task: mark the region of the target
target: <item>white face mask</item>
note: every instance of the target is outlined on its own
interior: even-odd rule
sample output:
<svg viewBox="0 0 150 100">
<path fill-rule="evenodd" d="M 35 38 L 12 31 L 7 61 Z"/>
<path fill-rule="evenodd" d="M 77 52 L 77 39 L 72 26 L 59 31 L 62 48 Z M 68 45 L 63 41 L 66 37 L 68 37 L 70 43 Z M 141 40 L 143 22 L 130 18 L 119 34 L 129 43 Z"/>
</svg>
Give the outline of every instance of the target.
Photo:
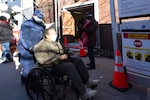
<svg viewBox="0 0 150 100">
<path fill-rule="evenodd" d="M 34 20 L 38 23 L 40 23 L 44 21 L 36 16 L 34 16 Z"/>
<path fill-rule="evenodd" d="M 56 41 L 57 37 L 57 34 L 53 34 L 52 36 L 51 34 L 51 39 L 52 41 Z"/>
<path fill-rule="evenodd" d="M 86 23 L 90 22 L 91 20 L 90 19 L 86 19 Z"/>
</svg>

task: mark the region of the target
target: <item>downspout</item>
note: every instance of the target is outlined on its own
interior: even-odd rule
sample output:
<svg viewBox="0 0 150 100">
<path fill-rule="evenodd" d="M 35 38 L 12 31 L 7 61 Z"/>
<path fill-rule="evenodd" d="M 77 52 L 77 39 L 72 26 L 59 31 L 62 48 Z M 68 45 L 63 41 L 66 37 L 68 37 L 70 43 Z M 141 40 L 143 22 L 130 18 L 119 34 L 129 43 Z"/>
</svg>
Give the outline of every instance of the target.
<svg viewBox="0 0 150 100">
<path fill-rule="evenodd" d="M 96 21 L 99 22 L 99 2 L 98 1 L 100 0 L 94 0 L 94 16 Z M 100 49 L 100 33 L 101 35 L 100 30 L 99 24 L 98 22 L 98 26 L 96 34 L 97 36 L 96 41 L 97 39 L 96 48 Z"/>
<path fill-rule="evenodd" d="M 111 23 L 112 28 L 112 32 L 113 42 L 114 56 L 115 57 L 116 50 L 118 49 L 117 37 L 116 32 L 116 20 L 115 11 L 114 0 L 110 0 L 110 8 L 111 12 L 110 10 L 111 15 L 111 19 L 112 25 Z"/>
<path fill-rule="evenodd" d="M 57 0 L 53 0 L 55 1 L 54 6 L 55 4 L 55 22 L 56 32 L 58 32 L 58 12 L 57 7 L 58 9 L 58 4 Z"/>
<path fill-rule="evenodd" d="M 59 39 L 61 34 L 60 31 L 60 25 L 61 21 L 60 23 L 61 19 L 60 21 L 61 15 L 61 0 L 58 0 L 57 4 L 58 2 L 57 6 L 58 4 L 58 10 L 57 8 L 58 14 L 57 19 L 58 21 L 58 23 L 57 26 L 58 24 L 57 28 Z"/>
</svg>

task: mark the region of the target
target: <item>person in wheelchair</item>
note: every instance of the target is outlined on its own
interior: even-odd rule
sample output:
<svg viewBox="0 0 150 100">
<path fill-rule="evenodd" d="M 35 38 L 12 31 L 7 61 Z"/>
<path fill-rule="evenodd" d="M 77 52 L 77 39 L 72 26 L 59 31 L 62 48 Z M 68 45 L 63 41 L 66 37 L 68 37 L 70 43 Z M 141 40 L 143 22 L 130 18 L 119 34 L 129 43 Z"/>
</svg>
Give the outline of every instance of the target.
<svg viewBox="0 0 150 100">
<path fill-rule="evenodd" d="M 33 49 L 34 55 L 37 61 L 37 62 L 46 67 L 52 67 L 56 74 L 60 74 L 67 75 L 69 76 L 71 80 L 73 85 L 77 90 L 81 96 L 82 98 L 87 99 L 95 96 L 97 91 L 98 90 L 90 89 L 91 87 L 96 86 L 100 83 L 100 80 L 93 80 L 89 78 L 89 74 L 86 68 L 84 62 L 80 59 L 82 58 L 70 56 L 69 55 L 66 51 L 67 51 L 65 47 L 64 49 L 63 43 L 62 45 L 60 41 L 57 41 L 57 34 L 54 26 L 52 26 L 47 29 L 45 29 L 44 36 L 44 37 L 39 43 L 35 45 Z"/>
</svg>

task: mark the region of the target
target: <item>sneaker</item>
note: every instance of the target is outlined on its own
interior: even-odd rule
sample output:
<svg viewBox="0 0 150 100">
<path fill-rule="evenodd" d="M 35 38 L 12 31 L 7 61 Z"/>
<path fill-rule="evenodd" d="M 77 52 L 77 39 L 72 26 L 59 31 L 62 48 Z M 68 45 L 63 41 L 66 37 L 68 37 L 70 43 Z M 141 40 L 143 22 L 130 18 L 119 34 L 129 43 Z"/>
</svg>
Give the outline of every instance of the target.
<svg viewBox="0 0 150 100">
<path fill-rule="evenodd" d="M 6 57 L 9 62 L 12 62 L 13 60 L 13 58 L 11 58 L 10 54 L 6 54 Z"/>
<path fill-rule="evenodd" d="M 89 70 L 94 70 L 95 68 L 96 67 L 92 67 L 89 66 L 85 68 Z"/>
<path fill-rule="evenodd" d="M 89 80 L 86 84 L 87 88 L 92 88 L 97 87 L 97 86 L 100 82 L 100 80 L 96 79 L 98 80 Z"/>
<path fill-rule="evenodd" d="M 9 61 L 12 62 L 13 62 L 13 58 L 10 58 Z"/>
<path fill-rule="evenodd" d="M 95 69 L 95 65 L 93 65 L 90 63 L 86 65 L 88 66 L 86 68 L 89 70 Z"/>
<path fill-rule="evenodd" d="M 90 66 L 92 64 L 88 63 L 87 66 Z"/>
<path fill-rule="evenodd" d="M 13 62 L 9 60 L 5 60 L 5 61 L 1 63 L 8 63 Z"/>
<path fill-rule="evenodd" d="M 92 98 L 96 95 L 97 91 L 98 90 L 86 90 L 86 91 L 83 96 L 83 100 L 91 99 Z"/>
</svg>

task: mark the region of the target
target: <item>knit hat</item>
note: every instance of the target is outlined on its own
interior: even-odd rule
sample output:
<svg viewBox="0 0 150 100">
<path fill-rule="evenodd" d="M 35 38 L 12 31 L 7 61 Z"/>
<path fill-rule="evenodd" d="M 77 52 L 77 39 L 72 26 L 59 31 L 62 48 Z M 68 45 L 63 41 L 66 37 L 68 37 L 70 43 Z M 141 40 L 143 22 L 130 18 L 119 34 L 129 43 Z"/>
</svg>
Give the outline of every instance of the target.
<svg viewBox="0 0 150 100">
<path fill-rule="evenodd" d="M 93 17 L 93 16 L 90 12 L 86 12 L 86 18 L 88 19 L 92 19 Z"/>
<path fill-rule="evenodd" d="M 43 19 L 44 17 L 43 13 L 39 10 L 35 10 L 33 14 L 34 16 L 35 14 L 38 18 Z"/>
<path fill-rule="evenodd" d="M 0 20 L 2 21 L 6 21 L 8 19 L 4 16 L 0 16 Z"/>
</svg>

